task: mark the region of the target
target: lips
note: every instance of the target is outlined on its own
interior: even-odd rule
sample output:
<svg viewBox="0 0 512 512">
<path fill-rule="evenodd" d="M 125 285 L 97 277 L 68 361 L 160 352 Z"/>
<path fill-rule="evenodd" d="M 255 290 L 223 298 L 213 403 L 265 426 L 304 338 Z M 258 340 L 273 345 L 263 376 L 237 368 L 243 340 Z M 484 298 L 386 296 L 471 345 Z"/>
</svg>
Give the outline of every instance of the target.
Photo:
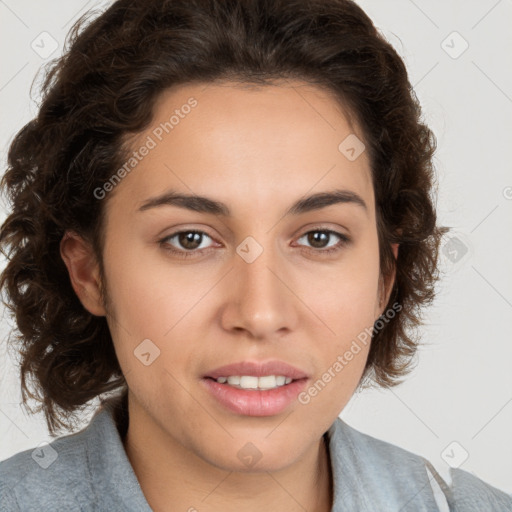
<svg viewBox="0 0 512 512">
<path fill-rule="evenodd" d="M 307 372 L 280 360 L 270 360 L 268 361 L 243 361 L 222 366 L 214 369 L 205 374 L 201 380 L 201 384 L 207 392 L 223 409 L 239 415 L 248 416 L 271 416 L 281 414 L 295 403 L 298 395 L 307 386 L 310 376 Z M 260 379 L 266 376 L 275 376 L 280 379 L 286 377 L 286 383 L 267 389 L 254 389 L 253 386 L 240 388 L 230 384 L 219 377 L 240 377 L 247 380 L 251 377 L 256 377 Z"/>
<path fill-rule="evenodd" d="M 220 377 L 239 376 L 247 375 L 259 377 L 270 375 L 282 375 L 290 378 L 294 380 L 309 378 L 308 373 L 293 366 L 283 361 L 275 360 L 271 360 L 263 362 L 245 361 L 230 364 L 219 367 L 208 372 L 204 377 L 207 378 L 216 379 Z"/>
</svg>

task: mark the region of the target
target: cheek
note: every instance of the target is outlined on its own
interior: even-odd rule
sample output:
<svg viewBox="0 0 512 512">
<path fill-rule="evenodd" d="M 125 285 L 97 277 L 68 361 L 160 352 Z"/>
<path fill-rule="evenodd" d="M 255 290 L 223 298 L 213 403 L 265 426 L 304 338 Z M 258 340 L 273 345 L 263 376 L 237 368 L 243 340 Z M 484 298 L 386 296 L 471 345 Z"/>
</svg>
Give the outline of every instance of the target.
<svg viewBox="0 0 512 512">
<path fill-rule="evenodd" d="M 307 290 L 304 288 L 308 302 L 324 323 L 310 334 L 316 340 L 315 347 L 321 360 L 318 377 L 309 393 L 304 397 L 304 401 L 310 400 L 321 408 L 337 413 L 344 407 L 352 395 L 359 382 L 367 360 L 375 317 L 375 309 L 377 298 L 379 274 L 378 248 L 376 242 L 366 244 L 365 250 L 355 251 L 341 263 L 317 275 L 315 279 L 308 280 Z M 330 330 L 324 329 L 326 324 Z M 312 398 L 318 396 L 314 402 Z"/>
<path fill-rule="evenodd" d="M 177 266 L 171 267 L 164 257 L 155 257 L 156 251 L 152 248 L 150 252 L 143 244 L 130 241 L 130 237 L 119 234 L 117 238 L 111 240 L 105 254 L 105 272 L 108 278 L 109 294 L 114 307 L 117 322 L 135 338 L 155 336 L 161 337 L 186 310 L 192 301 L 197 300 L 198 286 L 193 279 L 186 279 L 186 273 L 180 271 Z M 122 247 L 130 247 L 130 251 L 125 251 Z"/>
<path fill-rule="evenodd" d="M 375 319 L 375 308 L 378 297 L 378 288 L 379 276 L 378 255 L 369 250 L 364 254 L 355 253 L 344 261 L 316 273 L 304 281 L 303 295 L 314 311 L 318 311 L 320 317 L 324 319 L 336 334 L 344 339 L 357 335 L 358 331 L 372 324 Z"/>
<path fill-rule="evenodd" d="M 211 303 L 203 298 L 206 292 L 215 285 L 218 276 L 193 271 L 193 264 L 181 269 L 175 264 L 171 265 L 164 257 L 152 258 L 135 248 L 125 255 L 118 249 L 124 244 L 112 243 L 105 261 L 105 271 L 108 277 L 109 293 L 113 306 L 113 319 L 109 323 L 114 341 L 116 353 L 130 386 L 142 385 L 150 388 L 161 387 L 165 381 L 174 390 L 174 381 L 167 371 L 180 376 L 184 369 L 190 368 L 195 356 L 197 360 L 197 345 L 185 342 L 196 334 L 206 315 L 205 309 Z M 151 363 L 146 367 L 142 366 L 145 362 Z"/>
<path fill-rule="evenodd" d="M 315 286 L 308 291 L 308 299 L 322 319 L 322 325 L 308 330 L 310 339 L 315 341 L 312 351 L 318 359 L 317 369 L 318 373 L 308 389 L 299 398 L 299 402 L 322 411 L 322 415 L 329 417 L 339 414 L 351 398 L 362 376 L 370 348 L 373 326 L 378 274 L 368 270 L 364 275 L 352 273 L 344 276 L 340 273 L 338 283 L 333 284 L 336 276 L 331 276 L 331 280 L 324 283 L 316 282 Z M 320 285 L 326 283 L 331 283 L 327 291 Z"/>
</svg>

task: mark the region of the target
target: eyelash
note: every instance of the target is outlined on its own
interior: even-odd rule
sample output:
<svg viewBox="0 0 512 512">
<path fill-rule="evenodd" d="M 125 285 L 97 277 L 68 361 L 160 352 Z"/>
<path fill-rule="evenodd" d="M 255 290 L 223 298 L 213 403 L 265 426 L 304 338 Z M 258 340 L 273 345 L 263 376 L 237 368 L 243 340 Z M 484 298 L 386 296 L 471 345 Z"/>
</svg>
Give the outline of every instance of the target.
<svg viewBox="0 0 512 512">
<path fill-rule="evenodd" d="M 205 235 L 213 240 L 213 238 L 204 231 L 191 229 L 189 230 L 182 230 L 173 233 L 158 241 L 159 243 L 165 251 L 182 258 L 194 257 L 199 254 L 200 255 L 212 248 L 188 250 L 183 250 L 175 249 L 167 243 L 170 240 L 183 233 L 196 233 Z M 305 249 L 309 252 L 324 255 L 329 255 L 339 251 L 351 242 L 351 239 L 347 236 L 341 233 L 328 229 L 313 229 L 302 234 L 299 239 L 311 233 L 324 233 L 337 236 L 341 239 L 336 245 L 327 249 L 315 249 L 313 248 Z"/>
</svg>

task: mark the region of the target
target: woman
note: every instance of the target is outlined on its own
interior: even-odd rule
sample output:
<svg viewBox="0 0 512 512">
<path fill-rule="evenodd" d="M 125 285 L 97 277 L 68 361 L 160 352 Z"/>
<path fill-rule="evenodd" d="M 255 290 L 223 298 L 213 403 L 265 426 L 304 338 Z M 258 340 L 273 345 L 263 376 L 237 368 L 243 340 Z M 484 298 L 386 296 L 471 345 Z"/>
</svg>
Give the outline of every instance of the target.
<svg viewBox="0 0 512 512">
<path fill-rule="evenodd" d="M 418 342 L 411 331 L 419 323 L 420 309 L 433 300 L 438 248 L 444 228 L 438 227 L 432 199 L 434 136 L 420 121 L 420 108 L 408 81 L 405 65 L 356 4 L 345 0 L 289 1 L 119 0 L 83 30 L 76 26 L 68 53 L 52 69 L 44 84 L 44 98 L 37 118 L 24 127 L 11 145 L 3 186 L 12 201 L 12 211 L 2 227 L 0 241 L 8 261 L 0 281 L 18 325 L 23 397 L 39 399 L 52 434 L 69 426 L 78 409 L 99 396 L 103 403 L 86 429 L 16 455 L 0 464 L 1 510 L 258 510 L 361 511 L 512 510 L 512 498 L 462 470 L 454 471 L 451 489 L 422 457 L 356 431 L 337 417 L 357 388 L 372 383 L 389 388 L 408 372 Z"/>
</svg>

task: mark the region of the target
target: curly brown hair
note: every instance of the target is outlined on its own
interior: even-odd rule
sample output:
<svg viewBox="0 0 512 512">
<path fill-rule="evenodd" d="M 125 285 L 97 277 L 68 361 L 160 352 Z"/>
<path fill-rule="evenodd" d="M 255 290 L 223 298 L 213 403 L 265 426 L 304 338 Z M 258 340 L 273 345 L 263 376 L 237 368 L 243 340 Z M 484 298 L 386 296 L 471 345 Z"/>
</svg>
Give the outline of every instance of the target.
<svg viewBox="0 0 512 512">
<path fill-rule="evenodd" d="M 94 190 L 103 185 L 127 158 L 126 139 L 149 126 L 155 101 L 164 90 L 176 84 L 209 82 L 226 79 L 249 84 L 268 84 L 274 79 L 296 78 L 328 89 L 361 128 L 370 160 L 375 196 L 382 276 L 390 276 L 396 266 L 396 279 L 388 303 L 400 304 L 399 311 L 379 329 L 375 329 L 361 384 L 371 382 L 387 388 L 396 385 L 410 369 L 419 341 L 418 329 L 423 306 L 432 301 L 438 273 L 438 250 L 445 228 L 437 226 L 433 201 L 434 175 L 432 161 L 436 145 L 435 136 L 421 120 L 421 107 L 410 83 L 404 63 L 361 8 L 351 0 L 118 0 L 99 16 L 84 15 L 69 32 L 65 55 L 49 64 L 42 85 L 42 98 L 38 115 L 17 133 L 8 151 L 8 167 L 0 183 L 12 210 L 0 229 L 0 247 L 8 262 L 0 278 L 0 289 L 6 292 L 4 303 L 18 324 L 15 339 L 9 339 L 20 359 L 21 387 L 24 407 L 29 396 L 41 404 L 51 435 L 65 428 L 92 399 L 119 390 L 126 396 L 126 383 L 117 360 L 106 318 L 92 315 L 84 307 L 74 292 L 58 247 L 65 232 L 70 229 L 91 242 L 102 269 L 104 213 L 107 202 L 96 199 Z M 389 243 L 401 244 L 396 261 Z"/>
</svg>

